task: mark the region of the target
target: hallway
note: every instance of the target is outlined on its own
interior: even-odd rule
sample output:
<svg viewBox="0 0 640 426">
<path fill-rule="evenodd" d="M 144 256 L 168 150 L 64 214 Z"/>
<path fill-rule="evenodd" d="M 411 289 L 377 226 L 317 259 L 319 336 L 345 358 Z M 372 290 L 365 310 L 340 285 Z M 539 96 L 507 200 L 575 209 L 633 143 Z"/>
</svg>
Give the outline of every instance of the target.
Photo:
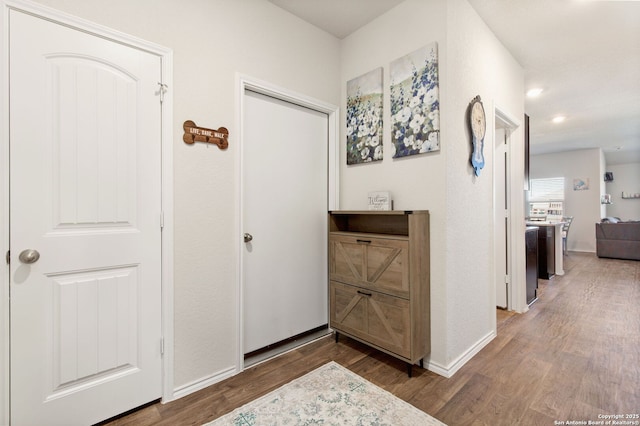
<svg viewBox="0 0 640 426">
<path fill-rule="evenodd" d="M 498 311 L 498 336 L 454 375 L 448 379 L 415 367 L 413 378 L 408 378 L 403 362 L 344 337 L 336 344 L 332 337 L 327 337 L 254 367 L 234 377 L 169 404 L 154 404 L 108 424 L 120 425 L 198 425 L 218 417 L 302 375 L 331 360 L 335 361 L 451 426 L 464 425 L 554 425 L 554 421 L 598 421 L 599 415 L 622 414 L 638 414 L 640 407 L 640 317 L 640 262 L 597 258 L 594 254 L 571 252 L 566 256 L 566 275 L 540 281 L 539 299 L 525 315 Z"/>
</svg>

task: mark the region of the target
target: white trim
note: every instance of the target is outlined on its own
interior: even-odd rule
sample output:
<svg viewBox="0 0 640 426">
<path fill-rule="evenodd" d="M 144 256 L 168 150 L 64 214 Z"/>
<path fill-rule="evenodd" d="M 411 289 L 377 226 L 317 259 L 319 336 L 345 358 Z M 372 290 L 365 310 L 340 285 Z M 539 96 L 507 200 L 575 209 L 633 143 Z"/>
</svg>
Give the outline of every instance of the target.
<svg viewBox="0 0 640 426">
<path fill-rule="evenodd" d="M 0 12 L 2 22 L 0 34 L 0 50 L 1 54 L 0 77 L 0 167 L 0 215 L 0 252 L 3 257 L 9 248 L 9 180 L 8 176 L 9 166 L 9 99 L 8 95 L 9 81 L 8 71 L 9 67 L 9 42 L 8 9 L 3 0 Z M 0 285 L 0 409 L 0 424 L 9 425 L 10 389 L 10 365 L 9 361 L 10 355 L 9 298 L 9 277 L 10 269 L 3 258 L 1 262 Z"/>
<path fill-rule="evenodd" d="M 235 367 L 229 367 L 215 374 L 206 376 L 183 385 L 177 387 L 173 393 L 173 401 L 203 389 L 220 382 L 226 379 L 234 376 L 237 372 Z"/>
<path fill-rule="evenodd" d="M 526 312 L 528 308 L 526 301 L 526 283 L 523 266 L 525 261 L 525 248 L 523 227 L 524 223 L 524 202 L 522 186 L 513 183 L 514 176 L 518 175 L 516 164 L 523 164 L 525 157 L 517 154 L 524 151 L 516 148 L 518 144 L 523 144 L 523 140 L 519 137 L 522 133 L 522 121 L 515 118 L 494 102 L 494 127 L 499 122 L 506 129 L 507 139 L 507 157 L 508 165 L 507 190 L 509 194 L 508 220 L 509 224 L 509 238 L 507 243 L 510 277 L 507 305 L 508 310 L 513 310 L 517 312 Z M 494 188 L 494 209 L 497 209 L 496 202 Z M 494 285 L 495 283 L 495 270 L 494 272 Z M 497 326 L 493 326 L 495 331 Z M 521 203 L 522 207 L 518 208 Z M 495 315 L 493 321 L 495 322 Z"/>
<path fill-rule="evenodd" d="M 511 123 L 503 118 L 503 113 L 496 107 L 494 102 L 494 113 L 492 117 L 493 139 L 492 143 L 493 157 L 493 220 L 493 254 L 494 260 L 492 269 L 493 273 L 494 290 L 491 295 L 493 301 L 491 305 L 495 307 L 497 303 L 495 299 L 497 291 L 495 287 L 498 277 L 498 272 L 496 268 L 498 244 L 495 237 L 497 230 L 495 229 L 496 221 L 496 214 L 498 210 L 506 210 L 506 216 L 508 223 L 511 224 L 511 169 L 510 165 L 511 153 L 510 135 L 513 130 Z M 506 158 L 505 183 L 504 191 L 508 196 L 506 209 L 502 205 L 503 200 L 496 190 L 497 185 L 496 180 L 497 176 L 503 173 L 497 169 L 504 167 L 504 162 L 496 158 L 497 141 L 496 139 L 498 124 L 501 129 L 504 129 Z M 510 251 L 512 241 L 511 229 L 509 227 L 505 249 L 508 261 L 508 269 L 511 276 L 512 273 L 512 265 Z M 506 309 L 511 309 L 512 303 L 512 283 L 510 279 L 507 285 Z M 492 330 L 496 330 L 497 327 L 495 315 L 492 315 Z M 503 275 L 501 271 L 499 275 Z"/>
<path fill-rule="evenodd" d="M 521 121 L 512 116 L 508 113 L 502 108 L 498 105 L 494 103 L 495 119 L 499 119 L 504 125 L 508 127 L 512 130 L 521 126 Z"/>
<path fill-rule="evenodd" d="M 2 55 L 0 75 L 0 98 L 2 102 L 0 117 L 0 123 L 2 130 L 0 134 L 0 153 L 3 172 L 0 175 L 0 222 L 2 229 L 0 245 L 3 256 L 9 246 L 9 184 L 8 180 L 9 166 L 9 103 L 8 96 L 9 78 L 8 74 L 9 64 L 8 41 L 9 29 L 8 22 L 9 10 L 16 10 L 49 20 L 99 37 L 115 41 L 158 56 L 161 60 L 161 70 L 163 82 L 168 85 L 169 91 L 164 98 L 162 109 L 162 207 L 164 214 L 164 228 L 162 234 L 162 318 L 165 349 L 162 363 L 163 381 L 162 394 L 163 402 L 173 399 L 173 265 L 174 261 L 173 248 L 173 123 L 173 53 L 171 49 L 121 32 L 28 0 L 0 0 L 3 27 L 0 37 Z M 0 340 L 2 344 L 0 371 L 1 388 L 0 393 L 0 424 L 9 424 L 9 356 L 10 352 L 9 303 L 9 267 L 3 262 L 0 284 L 1 305 L 0 310 Z"/>
<path fill-rule="evenodd" d="M 175 389 L 174 400 L 178 399 L 218 383 L 228 378 L 235 376 L 238 372 L 235 367 L 228 367 L 215 374 L 206 376 L 183 385 Z M 263 363 L 270 361 L 274 358 L 280 357 L 286 354 L 305 346 L 309 345 L 327 337 L 330 333 L 323 335 L 283 352 L 276 355 L 272 358 L 269 358 L 251 365 L 251 367 L 255 367 Z"/>
<path fill-rule="evenodd" d="M 328 134 L 329 138 L 328 157 L 328 164 L 329 168 L 328 173 L 328 210 L 338 210 L 340 205 L 339 201 L 340 191 L 340 178 L 339 174 L 340 168 L 340 128 L 339 107 L 334 107 L 336 108 L 333 112 L 329 114 L 329 125 Z"/>
<path fill-rule="evenodd" d="M 507 165 L 505 190 L 508 194 L 508 205 L 507 209 L 508 229 L 507 251 L 508 257 L 509 280 L 507 286 L 508 290 L 507 299 L 507 309 L 525 313 L 528 308 L 526 302 L 526 283 L 522 274 L 524 270 L 518 266 L 520 261 L 524 262 L 524 251 L 515 249 L 520 246 L 524 247 L 524 233 L 519 230 L 520 221 L 516 220 L 518 211 L 515 207 L 519 200 L 516 196 L 516 189 L 521 187 L 512 183 L 515 169 L 514 164 L 520 157 L 514 153 L 514 144 L 518 140 L 515 136 L 520 128 L 521 123 L 493 101 L 493 110 L 492 125 L 494 130 L 493 151 L 494 156 L 493 167 L 493 222 L 494 228 L 492 233 L 493 245 L 493 255 L 494 261 L 491 268 L 492 274 L 493 290 L 491 296 L 491 331 L 497 335 L 497 319 L 494 311 L 496 304 L 496 251 L 497 243 L 495 237 L 495 218 L 496 210 L 504 208 L 498 202 L 498 197 L 496 193 L 496 183 L 497 167 L 502 167 L 502 161 L 498 162 L 495 157 L 496 148 L 496 128 L 499 123 L 500 128 L 504 128 L 507 141 L 506 145 Z"/>
<path fill-rule="evenodd" d="M 162 178 L 162 207 L 164 223 L 162 234 L 162 325 L 164 348 L 162 371 L 163 375 L 162 403 L 166 403 L 174 399 L 174 263 L 174 195 L 173 139 L 173 51 L 167 48 L 162 55 L 161 62 L 162 82 L 167 85 L 168 89 L 164 96 L 162 107 Z"/>
<path fill-rule="evenodd" d="M 125 33 L 111 28 L 41 4 L 28 0 L 0 0 L 6 9 L 16 10 L 49 20 L 71 28 L 75 28 L 88 33 L 107 39 L 115 41 L 160 56 L 172 50 L 163 46 Z"/>
<path fill-rule="evenodd" d="M 465 352 L 446 366 L 430 361 L 425 364 L 425 368 L 446 378 L 450 378 L 463 366 L 486 346 L 496 337 L 496 331 L 491 331 L 472 346 Z"/>
<path fill-rule="evenodd" d="M 237 237 L 235 249 L 238 257 L 237 266 L 236 300 L 237 312 L 237 323 L 236 368 L 239 373 L 244 370 L 243 347 L 244 338 L 243 331 L 243 287 L 244 283 L 243 270 L 243 255 L 240 240 L 243 231 L 242 227 L 243 207 L 243 136 L 242 132 L 243 126 L 244 96 L 246 89 L 328 114 L 328 210 L 339 208 L 339 151 L 338 147 L 339 135 L 339 107 L 335 106 L 269 83 L 238 73 L 236 77 L 236 122 L 238 150 L 236 167 L 237 173 L 236 183 L 237 211 L 235 228 Z"/>
</svg>

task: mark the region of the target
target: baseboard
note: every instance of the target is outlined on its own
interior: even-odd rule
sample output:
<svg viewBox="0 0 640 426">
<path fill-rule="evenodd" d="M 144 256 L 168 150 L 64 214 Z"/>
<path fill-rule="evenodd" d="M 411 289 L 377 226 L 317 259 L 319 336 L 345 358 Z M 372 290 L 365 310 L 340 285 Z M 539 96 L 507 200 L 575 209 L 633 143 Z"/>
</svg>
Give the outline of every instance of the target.
<svg viewBox="0 0 640 426">
<path fill-rule="evenodd" d="M 425 368 L 446 378 L 450 378 L 465 364 L 474 356 L 496 337 L 496 331 L 491 331 L 453 361 L 446 366 L 440 364 L 436 362 L 430 361 L 425 361 Z M 230 367 L 213 375 L 204 377 L 176 388 L 174 390 L 172 399 L 162 402 L 168 402 L 176 400 L 233 376 L 238 373 L 234 367 Z"/>
<path fill-rule="evenodd" d="M 174 389 L 172 400 L 164 401 L 162 403 L 173 401 L 179 399 L 192 393 L 203 389 L 207 387 L 220 382 L 237 374 L 237 371 L 235 367 L 230 367 L 213 375 L 207 376 L 178 387 Z"/>
<path fill-rule="evenodd" d="M 449 364 L 445 366 L 435 362 L 429 361 L 425 364 L 425 368 L 446 378 L 450 378 L 465 364 L 497 336 L 495 331 L 491 331 L 472 346 L 466 351 Z"/>
</svg>

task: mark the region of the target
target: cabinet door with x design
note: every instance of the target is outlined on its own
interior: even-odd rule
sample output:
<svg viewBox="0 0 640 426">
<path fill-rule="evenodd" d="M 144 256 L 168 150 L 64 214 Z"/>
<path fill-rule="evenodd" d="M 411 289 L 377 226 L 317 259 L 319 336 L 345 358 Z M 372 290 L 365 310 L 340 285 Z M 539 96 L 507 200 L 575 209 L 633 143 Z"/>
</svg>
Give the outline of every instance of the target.
<svg viewBox="0 0 640 426">
<path fill-rule="evenodd" d="M 330 235 L 330 279 L 407 298 L 409 295 L 408 238 L 377 238 L 364 234 L 359 236 L 341 235 Z"/>
</svg>

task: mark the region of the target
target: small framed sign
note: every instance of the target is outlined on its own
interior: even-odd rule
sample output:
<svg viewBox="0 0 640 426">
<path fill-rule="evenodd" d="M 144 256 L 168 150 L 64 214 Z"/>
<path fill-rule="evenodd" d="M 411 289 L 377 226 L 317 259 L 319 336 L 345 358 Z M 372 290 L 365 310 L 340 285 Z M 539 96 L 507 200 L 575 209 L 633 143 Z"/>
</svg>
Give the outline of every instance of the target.
<svg viewBox="0 0 640 426">
<path fill-rule="evenodd" d="M 392 210 L 392 202 L 390 192 L 386 191 L 377 191 L 373 192 L 368 192 L 368 210 Z"/>
</svg>

